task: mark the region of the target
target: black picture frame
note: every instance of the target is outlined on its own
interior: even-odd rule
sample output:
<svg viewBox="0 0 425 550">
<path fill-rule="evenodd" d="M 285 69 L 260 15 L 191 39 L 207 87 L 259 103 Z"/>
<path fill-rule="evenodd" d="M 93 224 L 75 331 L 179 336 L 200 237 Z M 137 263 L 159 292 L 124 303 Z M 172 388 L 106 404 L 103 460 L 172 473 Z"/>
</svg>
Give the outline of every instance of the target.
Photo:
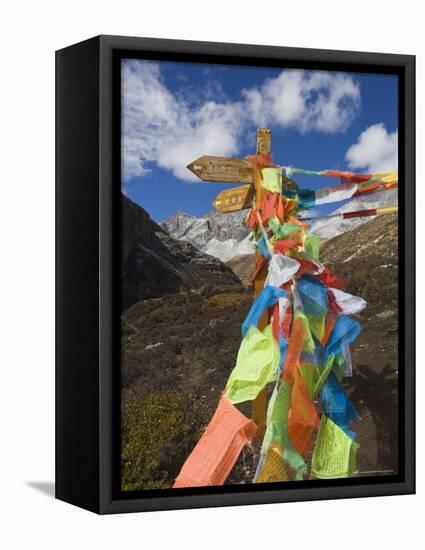
<svg viewBox="0 0 425 550">
<path fill-rule="evenodd" d="M 56 498 L 101 514 L 187 508 L 408 494 L 415 493 L 415 156 L 415 56 L 338 51 L 110 36 L 99 36 L 56 52 Z M 277 67 L 292 67 L 397 74 L 399 78 L 399 345 L 399 474 L 395 476 L 300 482 L 268 485 L 149 491 L 125 494 L 120 493 L 118 481 L 119 463 L 119 296 L 120 196 L 120 127 L 119 62 L 122 57 L 129 57 Z"/>
</svg>

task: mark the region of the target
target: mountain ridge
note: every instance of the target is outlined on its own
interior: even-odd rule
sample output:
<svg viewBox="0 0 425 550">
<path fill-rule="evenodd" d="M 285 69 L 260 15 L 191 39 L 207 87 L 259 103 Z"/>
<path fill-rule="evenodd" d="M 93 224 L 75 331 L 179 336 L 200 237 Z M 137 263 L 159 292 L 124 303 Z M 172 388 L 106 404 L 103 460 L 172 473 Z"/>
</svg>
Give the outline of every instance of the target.
<svg viewBox="0 0 425 550">
<path fill-rule="evenodd" d="M 170 236 L 176 239 L 189 242 L 203 252 L 227 262 L 240 256 L 244 256 L 254 253 L 254 245 L 250 237 L 250 232 L 244 223 L 248 210 L 242 210 L 237 212 L 223 213 L 216 211 L 211 211 L 200 217 L 193 216 L 182 211 L 177 212 L 159 224 Z M 318 235 L 323 240 L 328 240 L 353 229 L 374 218 L 368 217 L 361 217 L 347 220 L 340 218 L 326 218 L 309 221 L 309 231 Z M 379 207 L 398 203 L 397 189 L 393 189 L 358 197 L 332 211 L 331 214 L 337 214 Z"/>
<path fill-rule="evenodd" d="M 240 281 L 233 271 L 218 259 L 201 251 L 188 241 L 174 239 L 159 225 L 151 219 L 149 215 L 143 208 L 122 195 L 121 202 L 122 209 L 121 222 L 121 303 L 123 310 L 141 299 L 156 298 L 183 290 L 199 289 L 208 285 L 241 286 Z"/>
<path fill-rule="evenodd" d="M 203 252 L 225 261 L 236 255 L 248 254 L 254 251 L 254 247 L 250 239 L 250 230 L 243 224 L 248 210 L 223 214 L 217 211 L 211 211 L 199 218 L 181 211 L 175 213 L 164 221 L 159 224 L 170 236 L 176 239 L 189 242 Z"/>
</svg>

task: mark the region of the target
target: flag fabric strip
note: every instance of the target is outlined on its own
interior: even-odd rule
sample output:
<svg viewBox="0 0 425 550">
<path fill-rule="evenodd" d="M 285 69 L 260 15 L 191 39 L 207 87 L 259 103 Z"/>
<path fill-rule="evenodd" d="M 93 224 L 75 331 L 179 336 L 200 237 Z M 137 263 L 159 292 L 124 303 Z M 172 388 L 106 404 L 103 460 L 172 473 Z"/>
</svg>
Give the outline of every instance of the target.
<svg viewBox="0 0 425 550">
<path fill-rule="evenodd" d="M 256 425 L 246 417 L 222 395 L 217 409 L 211 421 L 197 444 L 187 459 L 174 483 L 174 488 L 222 485 L 229 474 L 243 447 L 251 441 L 256 431 Z"/>
<path fill-rule="evenodd" d="M 398 205 L 392 205 L 390 206 L 382 207 L 341 213 L 322 216 L 303 217 L 302 220 L 309 221 L 323 219 L 330 219 L 334 218 L 349 219 L 361 217 L 366 217 L 384 215 L 389 215 L 393 214 L 398 213 Z"/>
<path fill-rule="evenodd" d="M 348 171 L 326 170 L 316 171 L 318 170 L 308 170 L 286 166 L 278 166 L 279 169 L 285 171 L 285 175 L 289 178 L 296 174 L 303 175 L 323 176 L 340 178 L 347 182 L 363 184 L 377 182 L 381 182 L 387 186 L 391 186 L 398 182 L 398 172 L 396 171 L 373 173 L 375 174 L 361 174 Z"/>
</svg>

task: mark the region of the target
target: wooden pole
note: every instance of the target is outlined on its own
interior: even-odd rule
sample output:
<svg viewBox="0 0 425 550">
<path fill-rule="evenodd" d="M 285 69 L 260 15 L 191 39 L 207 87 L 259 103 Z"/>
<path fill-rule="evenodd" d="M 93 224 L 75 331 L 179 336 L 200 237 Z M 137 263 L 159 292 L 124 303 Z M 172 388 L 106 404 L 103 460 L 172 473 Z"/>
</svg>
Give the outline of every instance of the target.
<svg viewBox="0 0 425 550">
<path fill-rule="evenodd" d="M 257 424 L 256 443 L 261 442 L 264 436 L 266 423 L 266 409 L 267 402 L 265 387 L 252 403 L 252 410 L 251 414 L 252 420 Z M 271 152 L 271 133 L 270 129 L 260 128 L 257 131 L 257 154 L 267 154 Z M 265 191 L 261 184 L 261 169 L 256 165 L 254 182 L 255 190 L 255 206 L 257 209 L 261 208 L 265 193 Z M 254 300 L 262 290 L 268 272 L 268 268 L 265 264 L 258 274 L 254 282 Z M 259 322 L 258 329 L 263 330 L 269 323 L 269 315 L 266 311 Z M 257 255 L 260 253 L 257 250 Z"/>
</svg>

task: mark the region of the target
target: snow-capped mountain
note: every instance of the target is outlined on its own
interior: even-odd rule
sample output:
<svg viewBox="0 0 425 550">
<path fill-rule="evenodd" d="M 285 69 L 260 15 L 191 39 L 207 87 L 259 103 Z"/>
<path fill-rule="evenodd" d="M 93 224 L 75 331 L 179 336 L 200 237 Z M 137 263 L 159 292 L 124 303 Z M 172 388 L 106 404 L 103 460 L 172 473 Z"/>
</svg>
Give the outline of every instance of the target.
<svg viewBox="0 0 425 550">
<path fill-rule="evenodd" d="M 322 239 L 326 240 L 332 238 L 348 231 L 352 230 L 366 222 L 371 221 L 374 217 L 366 217 L 362 218 L 356 218 L 346 219 L 338 218 L 320 219 L 316 221 L 312 221 L 309 228 L 311 232 L 319 235 Z M 354 199 L 332 212 L 332 214 L 336 214 L 376 208 L 391 205 L 396 205 L 398 202 L 398 194 L 397 189 L 393 189 L 386 191 L 382 191 Z"/>
<path fill-rule="evenodd" d="M 208 212 L 205 216 L 198 218 L 180 211 L 170 217 L 160 224 L 173 238 L 190 242 L 201 251 L 225 261 L 235 256 L 254 253 L 254 246 L 251 240 L 250 233 L 244 223 L 247 211 L 242 209 L 241 211 L 223 214 L 217 211 Z"/>
<path fill-rule="evenodd" d="M 189 242 L 199 250 L 226 262 L 233 258 L 254 253 L 254 247 L 249 230 L 245 226 L 244 221 L 247 214 L 247 210 L 228 213 L 223 213 L 216 211 L 209 212 L 204 216 L 199 218 L 179 211 L 160 224 L 172 238 Z M 321 219 L 309 223 L 310 232 L 317 234 L 325 241 L 348 231 L 352 230 L 366 222 L 371 221 L 372 217 L 344 219 L 339 218 Z M 375 193 L 354 199 L 333 211 L 333 214 L 369 209 L 390 205 L 397 204 L 397 188 L 386 191 Z M 309 210 L 304 215 L 309 216 Z"/>
<path fill-rule="evenodd" d="M 223 241 L 214 238 L 209 241 L 206 247 L 203 251 L 208 254 L 216 257 L 220 259 L 224 262 L 226 262 L 231 259 L 238 256 L 248 255 L 254 253 L 255 249 L 253 244 L 251 235 L 249 233 L 243 240 L 239 241 L 235 239 L 230 239 Z"/>
</svg>

